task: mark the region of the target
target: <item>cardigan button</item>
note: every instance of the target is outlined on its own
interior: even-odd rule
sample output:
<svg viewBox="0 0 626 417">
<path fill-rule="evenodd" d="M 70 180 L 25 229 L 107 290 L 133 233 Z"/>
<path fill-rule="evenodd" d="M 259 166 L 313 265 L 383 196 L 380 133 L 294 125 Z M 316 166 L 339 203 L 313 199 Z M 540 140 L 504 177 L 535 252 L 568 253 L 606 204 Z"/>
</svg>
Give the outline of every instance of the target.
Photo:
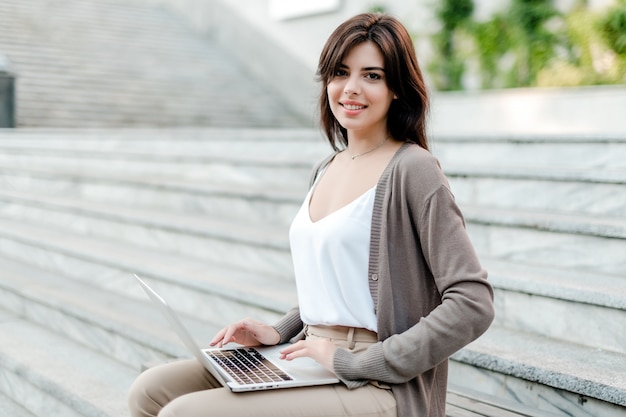
<svg viewBox="0 0 626 417">
<path fill-rule="evenodd" d="M 372 274 L 371 278 L 373 281 L 377 281 L 379 277 L 378 274 Z"/>
</svg>

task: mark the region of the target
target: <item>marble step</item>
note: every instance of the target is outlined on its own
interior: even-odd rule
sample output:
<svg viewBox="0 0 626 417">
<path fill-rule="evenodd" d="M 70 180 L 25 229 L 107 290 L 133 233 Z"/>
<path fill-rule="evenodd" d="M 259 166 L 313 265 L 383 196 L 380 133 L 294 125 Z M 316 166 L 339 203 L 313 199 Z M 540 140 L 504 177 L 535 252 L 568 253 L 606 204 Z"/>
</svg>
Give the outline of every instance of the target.
<svg viewBox="0 0 626 417">
<path fill-rule="evenodd" d="M 0 8 L 0 22 L 4 27 L 8 37 L 30 40 L 43 40 L 45 44 L 59 45 L 65 49 L 87 49 L 90 41 L 104 43 L 132 38 L 142 47 L 150 46 L 154 49 L 169 48 L 176 51 L 176 41 L 183 37 L 190 38 L 191 30 L 179 17 L 163 8 L 145 3 L 144 5 L 134 4 L 116 5 L 110 2 L 79 2 L 65 0 L 62 8 L 48 5 L 46 1 L 23 0 L 19 2 L 4 1 Z M 85 35 L 77 38 L 70 35 L 80 31 Z M 192 35 L 197 41 L 203 38 L 198 35 Z M 184 49 L 190 42 L 178 46 Z M 136 47 L 133 43 L 124 47 Z M 103 54 L 109 51 L 98 51 Z"/>
<path fill-rule="evenodd" d="M 156 288 L 171 296 L 174 307 L 184 313 L 212 323 L 230 322 L 250 315 L 266 322 L 273 322 L 296 303 L 295 285 L 292 279 L 286 279 L 255 271 L 251 272 L 202 261 L 149 248 L 142 248 L 116 241 L 79 235 L 66 230 L 47 228 L 37 224 L 0 219 L 0 255 L 21 262 L 122 295 L 145 299 L 132 274 L 137 273 L 154 283 Z M 254 260 L 240 256 L 242 267 Z"/>
<path fill-rule="evenodd" d="M 126 296 L 102 288 L 92 283 L 69 278 L 16 261 L 0 257 L 0 304 L 5 310 L 47 329 L 63 335 L 79 344 L 117 360 L 139 371 L 148 362 L 163 362 L 171 359 L 191 356 L 153 304 L 145 297 L 134 297 L 136 288 Z M 225 323 L 212 323 L 196 319 L 180 313 L 179 318 L 201 346 L 207 346 L 210 339 Z"/>
<path fill-rule="evenodd" d="M 499 397 L 488 395 L 474 389 L 462 388 L 449 383 L 446 401 L 446 417 L 560 417 L 563 415 L 520 404 L 509 399 L 505 400 Z"/>
<path fill-rule="evenodd" d="M 186 181 L 163 180 L 147 178 L 137 178 L 131 179 L 126 176 L 117 180 L 109 177 L 79 176 L 42 171 L 16 172 L 10 169 L 4 170 L 0 168 L 0 183 L 4 192 L 44 196 L 59 197 L 122 207 L 132 207 L 167 211 L 215 220 L 235 220 L 247 224 L 265 224 L 283 229 L 290 224 L 306 192 L 304 186 L 298 193 L 288 189 L 280 190 L 280 184 L 276 184 L 273 189 L 240 184 L 235 186 L 226 184 L 216 185 Z"/>
<path fill-rule="evenodd" d="M 64 336 L 28 322 L 8 313 L 0 313 L 0 391 L 14 402 L 21 405 L 34 415 L 41 416 L 85 417 L 124 417 L 129 415 L 126 404 L 127 391 L 138 372 L 106 356 L 83 347 L 69 340 Z"/>
<path fill-rule="evenodd" d="M 626 355 L 605 350 L 586 347 L 524 332 L 492 326 L 482 337 L 451 357 L 449 380 L 451 385 L 473 390 L 505 400 L 511 400 L 520 404 L 563 415 L 582 417 L 623 417 L 626 404 Z"/>
<path fill-rule="evenodd" d="M 587 182 L 600 182 L 604 179 L 610 182 L 625 183 L 626 177 L 626 138 L 578 138 L 574 136 L 568 140 L 557 136 L 551 137 L 524 136 L 514 138 L 500 137 L 486 143 L 474 143 L 463 137 L 434 139 L 433 154 L 439 158 L 445 171 L 457 176 L 494 177 L 529 179 L 547 178 L 553 181 L 580 180 Z M 313 156 L 319 158 L 327 154 L 330 150 L 326 142 L 315 129 L 301 129 L 301 134 L 292 139 L 304 138 L 315 147 Z M 299 160 L 310 155 L 308 149 L 304 156 L 299 153 L 300 148 L 285 142 L 295 130 L 290 130 L 285 134 L 275 130 L 269 132 L 277 137 L 285 148 L 284 152 Z M 112 145 L 104 137 L 100 146 L 87 141 L 86 147 L 122 151 L 119 147 L 119 142 Z M 173 153 L 178 150 L 181 142 L 183 147 L 194 142 L 178 135 L 170 138 Z M 151 152 L 150 144 L 140 140 L 136 149 L 144 145 L 143 151 Z M 196 141 L 195 145 L 200 153 L 204 146 Z M 62 147 L 64 142 L 57 141 L 55 146 Z M 204 138 L 208 139 L 212 132 L 208 130 Z M 230 145 L 240 148 L 234 140 Z M 170 130 L 166 130 L 165 135 L 175 133 Z M 237 135 L 235 128 L 229 136 Z M 12 135 L 8 134 L 3 138 L 10 139 Z M 167 146 L 167 141 L 163 141 L 160 145 Z M 211 139 L 221 139 L 217 134 Z M 219 133 L 226 135 L 227 131 L 223 130 Z M 32 142 L 30 146 L 35 146 L 37 142 Z M 76 138 L 78 134 L 67 138 Z M 213 145 L 207 144 L 207 150 Z M 281 148 L 275 148 L 279 153 Z M 249 150 L 256 150 L 255 146 Z"/>
<path fill-rule="evenodd" d="M 544 212 L 553 212 L 565 214 L 603 215 L 608 216 L 626 216 L 626 195 L 623 191 L 626 181 L 626 174 L 620 179 L 592 181 L 590 177 L 599 174 L 592 172 L 578 173 L 570 172 L 571 179 L 555 178 L 554 173 L 546 173 L 535 172 L 530 175 L 510 170 L 505 173 L 487 172 L 486 168 L 480 173 L 462 172 L 464 170 L 451 168 L 446 172 L 457 202 L 463 206 L 476 206 L 518 210 L 520 209 Z M 560 172 L 561 177 L 568 172 Z"/>
<path fill-rule="evenodd" d="M 204 216 L 183 215 L 176 213 L 165 213 L 128 207 L 105 206 L 76 200 L 53 198 L 20 196 L 21 203 L 12 198 L 10 202 L 5 200 L 1 211 L 3 219 L 35 224 L 61 231 L 89 236 L 93 239 L 103 239 L 190 258 L 199 261 L 272 276 L 286 280 L 292 280 L 292 265 L 287 238 L 287 227 L 263 226 L 249 222 L 241 222 L 219 218 L 208 219 Z"/>
<path fill-rule="evenodd" d="M 626 259 L 623 255 L 626 251 L 626 219 L 619 217 L 612 218 L 604 216 L 567 215 L 535 212 L 462 207 L 466 220 L 468 232 L 480 257 L 494 258 L 534 266 L 556 267 L 590 272 L 594 271 L 622 276 L 626 270 Z"/>
<path fill-rule="evenodd" d="M 615 330 L 626 326 L 626 276 L 603 274 L 593 270 L 587 272 L 571 269 L 540 267 L 484 257 L 485 264 L 497 289 L 498 320 L 512 327 L 579 343 L 616 350 L 622 349 L 626 344 L 625 334 Z M 122 239 L 135 245 L 187 256 L 199 256 L 190 248 L 211 246 L 210 242 L 194 244 L 202 225 L 206 225 L 208 235 L 219 233 L 216 229 L 222 229 L 223 233 L 230 232 L 230 227 L 186 217 L 156 215 L 142 211 L 102 206 L 64 199 L 45 198 L 6 192 L 0 194 L 0 199 L 9 199 L 3 210 L 6 218 L 21 222 L 44 223 L 57 229 L 101 237 L 108 240 Z M 229 250 L 223 250 L 218 255 L 205 256 L 203 260 L 210 264 L 224 262 Z M 598 327 L 594 319 L 598 316 L 611 317 L 609 326 Z M 253 252 L 263 250 L 252 248 L 246 258 L 249 262 L 259 256 Z M 274 271 L 277 278 L 292 268 L 283 266 L 285 270 Z M 291 262 L 285 245 L 283 263 Z M 237 260 L 244 251 L 238 247 L 232 252 L 237 254 Z M 261 236 L 256 243 L 268 244 L 267 238 Z M 246 238 L 254 238 L 243 233 L 241 246 Z M 255 265 L 254 271 L 264 269 Z M 547 321 L 541 317 L 554 317 Z M 526 314 L 529 307 L 533 314 Z M 233 267 L 240 266 L 234 261 Z"/>
<path fill-rule="evenodd" d="M 33 414 L 28 410 L 5 395 L 0 391 L 0 415 L 8 417 L 38 417 L 34 414 Z"/>
<path fill-rule="evenodd" d="M 65 198 L 37 196 L 14 192 L 5 192 L 0 194 L 4 203 L 3 212 L 6 217 L 46 223 L 58 228 L 65 228 L 109 238 L 118 237 L 138 245 L 161 248 L 211 261 L 230 261 L 223 257 L 232 249 L 249 253 L 251 258 L 263 262 L 251 264 L 250 268 L 279 276 L 289 274 L 291 263 L 289 258 L 286 225 L 261 226 L 252 220 L 246 221 L 245 210 L 239 211 L 243 216 L 239 219 L 226 216 L 208 219 L 203 215 L 158 212 L 125 206 L 129 208 Z M 482 207 L 463 207 L 468 230 L 480 255 L 537 265 L 556 266 L 602 271 L 608 273 L 623 274 L 625 260 L 618 255 L 626 252 L 626 220 L 619 218 L 598 217 L 490 209 Z M 298 203 L 283 207 L 293 213 Z"/>
<path fill-rule="evenodd" d="M 21 99 L 17 103 L 18 126 L 68 126 L 155 125 L 298 126 L 303 123 L 300 116 L 293 114 L 263 83 L 255 82 L 227 51 L 205 36 L 194 33 L 179 17 L 154 4 L 124 5 L 95 2 L 65 1 L 61 9 L 44 1 L 23 0 L 0 5 L 0 30 L 3 34 L 0 46 L 19 75 L 17 81 Z"/>
<path fill-rule="evenodd" d="M 100 187 L 111 190 L 99 197 L 104 201 L 120 196 L 127 199 L 129 194 L 143 195 L 154 193 L 153 205 L 160 206 L 179 195 L 189 202 L 192 195 L 236 196 L 241 195 L 248 200 L 263 195 L 270 200 L 275 197 L 280 201 L 288 200 L 290 205 L 298 206 L 306 188 L 312 164 L 306 161 L 287 162 L 265 159 L 260 151 L 256 161 L 241 154 L 237 157 L 220 157 L 184 156 L 154 157 L 138 154 L 110 156 L 84 153 L 70 156 L 59 150 L 46 154 L 7 150 L 0 155 L 0 174 L 9 188 L 12 181 L 17 181 L 22 188 L 28 180 L 34 188 L 39 181 L 45 187 L 54 180 L 60 182 L 50 188 L 81 189 Z M 461 177 L 449 170 L 448 174 L 453 192 L 462 208 L 475 206 L 511 210 L 523 210 L 574 215 L 621 217 L 626 214 L 626 194 L 622 193 L 623 183 L 588 183 L 581 181 L 553 181 L 543 178 L 523 180 L 511 177 Z M 288 224 L 294 212 L 292 208 L 281 222 Z"/>
<path fill-rule="evenodd" d="M 0 40 L 0 44 L 13 69 L 26 79 L 29 85 L 51 86 L 70 81 L 80 82 L 91 79 L 97 84 L 113 76 L 122 80 L 137 79 L 138 83 L 137 88 L 155 83 L 164 83 L 168 80 L 176 80 L 189 83 L 193 80 L 207 75 L 208 71 L 215 71 L 215 77 L 204 80 L 207 85 L 212 85 L 221 81 L 234 79 L 238 75 L 244 75 L 242 68 L 236 63 L 218 46 L 207 39 L 195 40 L 178 36 L 179 45 L 164 49 L 165 42 L 155 39 L 156 47 L 140 41 L 131 47 L 124 45 L 122 39 L 112 40 L 107 44 L 97 39 L 91 39 L 92 43 L 103 45 L 103 50 L 96 53 L 85 48 L 74 50 L 66 43 L 57 46 L 52 45 L 41 39 L 13 39 L 9 37 Z M 53 78 L 45 79 L 42 72 L 36 69 L 48 67 Z M 251 92 L 259 92 L 263 85 L 251 86 Z M 183 66 L 175 68 L 169 62 L 178 62 Z M 218 91 L 225 91 L 227 87 L 217 84 Z M 234 89 L 244 87 L 233 85 Z M 154 66 L 161 61 L 161 66 Z"/>
<path fill-rule="evenodd" d="M 173 136 L 170 140 L 157 136 L 151 139 L 144 139 L 145 134 L 137 132 L 138 139 L 129 139 L 124 144 L 125 136 L 111 132 L 110 136 L 101 138 L 101 143 L 93 143 L 98 140 L 87 136 L 83 142 L 70 136 L 66 141 L 52 136 L 48 139 L 30 139 L 28 135 L 12 135 L 7 132 L 0 132 L 0 147 L 3 165 L 16 169 L 34 167 L 56 169 L 62 172 L 102 174 L 107 173 L 119 173 L 122 168 L 124 173 L 162 176 L 166 174 L 171 178 L 211 178 L 211 165 L 229 165 L 242 170 L 250 169 L 275 168 L 274 182 L 283 182 L 283 175 L 295 175 L 307 181 L 313 164 L 325 156 L 328 152 L 324 143 L 316 141 L 305 141 L 297 138 L 306 132 L 291 130 L 280 133 L 276 132 L 274 140 L 268 140 L 262 137 L 275 131 L 259 133 L 259 139 L 254 139 L 254 132 L 241 132 L 215 131 L 216 138 L 208 137 L 206 141 L 184 139 L 176 140 L 175 136 L 192 134 L 169 129 L 169 135 Z M 269 172 L 264 176 L 269 180 Z"/>
<path fill-rule="evenodd" d="M 82 10 L 97 10 L 103 14 L 103 21 L 110 14 L 117 14 L 121 13 L 128 18 L 131 23 L 135 19 L 141 20 L 146 17 L 144 13 L 146 6 L 156 11 L 162 10 L 139 2 L 125 2 L 113 0 L 103 0 L 84 2 L 66 0 L 65 3 L 68 7 L 67 13 L 60 13 L 60 15 L 69 17 L 76 16 L 79 21 L 83 21 Z M 17 10 L 29 11 L 43 15 L 51 11 L 59 12 L 59 8 L 54 4 L 50 4 L 44 0 L 5 0 L 0 7 L 0 9 Z"/>
<path fill-rule="evenodd" d="M 315 159 L 325 157 L 330 151 L 330 146 L 317 130 L 305 128 L 199 128 L 162 128 L 62 129 L 54 128 L 46 129 L 36 128 L 0 129 L 0 148 L 15 155 L 38 155 L 58 158 L 64 152 L 77 158 L 88 155 L 110 158 L 129 158 L 141 156 L 145 159 L 152 157 L 156 159 L 202 157 L 251 160 L 259 159 L 269 161 L 274 158 L 281 162 L 295 161 L 312 163 Z"/>
<path fill-rule="evenodd" d="M 123 150 L 130 146 L 133 149 L 152 149 L 174 151 L 201 149 L 215 141 L 236 146 L 240 142 L 278 142 L 285 144 L 296 142 L 303 144 L 310 142 L 323 141 L 325 146 L 328 146 L 318 130 L 309 128 L 249 128 L 245 127 L 237 128 L 203 127 L 186 126 L 181 128 L 156 128 L 152 127 L 140 128 L 108 128 L 102 129 L 80 128 L 40 128 L 0 129 L 0 144 L 7 143 L 11 146 L 17 146 L 21 143 L 26 143 L 26 148 L 30 148 L 39 143 L 46 144 L 57 149 L 70 148 L 85 146 L 90 149 L 110 150 L 114 149 Z"/>
<path fill-rule="evenodd" d="M 548 212 L 537 212 L 525 210 L 504 210 L 463 206 L 463 210 L 468 225 L 468 229 L 479 253 L 483 256 L 528 262 L 532 264 L 581 268 L 619 274 L 623 269 L 624 258 L 618 255 L 624 252 L 626 245 L 626 220 L 620 217 L 573 215 Z M 277 214 L 277 231 L 284 243 L 283 249 L 287 250 L 285 229 L 300 203 L 301 196 L 289 196 L 285 194 L 283 198 L 265 200 L 266 210 L 256 214 L 271 213 Z M 28 184 L 31 193 L 54 190 L 48 175 L 41 175 L 42 182 L 30 179 L 19 181 L 5 177 L 3 183 L 13 182 L 11 188 L 16 189 Z M 233 219 L 235 213 L 243 215 L 239 221 L 252 225 L 258 218 L 253 217 L 246 223 L 247 205 L 235 205 L 232 212 L 233 216 L 213 218 L 209 226 L 212 227 L 221 221 L 227 222 L 228 218 Z M 101 203 L 107 190 L 102 184 L 96 184 L 88 194 L 83 190 L 82 195 L 98 195 Z M 127 206 L 143 196 L 139 194 L 132 199 L 116 201 Z M 69 187 L 56 183 L 56 189 L 67 195 Z M 271 208 L 272 202 L 278 202 L 279 211 L 274 213 Z M 20 215 L 20 210 L 7 208 L 8 214 Z M 37 197 L 22 196 L 22 200 L 36 200 Z M 81 187 L 87 187 L 84 178 Z M 69 194 L 68 198 L 78 198 Z M 199 223 L 206 219 L 198 218 Z M 84 204 L 77 200 L 75 204 Z M 228 210 L 228 203 L 223 208 Z M 184 220 L 188 225 L 191 220 Z M 283 267 L 289 263 L 282 262 Z M 158 196 L 159 192 L 151 195 Z"/>
<path fill-rule="evenodd" d="M 495 290 L 495 300 L 496 312 L 495 325 L 588 347 L 620 353 L 626 355 L 626 307 L 626 276 L 605 274 L 595 271 L 587 271 L 549 267 L 534 267 L 528 264 L 509 262 L 488 258 L 482 258 L 483 265 L 489 271 L 489 279 Z M 602 318 L 603 325 L 598 325 L 598 319 Z"/>
<path fill-rule="evenodd" d="M 491 137 L 457 136 L 442 136 L 433 138 L 431 150 L 447 165 L 467 167 L 478 173 L 485 166 L 491 169 L 498 167 L 503 171 L 525 169 L 528 176 L 536 170 L 557 173 L 561 171 L 595 171 L 596 178 L 602 178 L 603 174 L 610 177 L 613 172 L 619 172 L 624 182 L 626 167 L 626 137 L 597 135 L 597 136 L 556 135 L 544 136 L 539 135 L 509 136 L 500 135 Z"/>
</svg>

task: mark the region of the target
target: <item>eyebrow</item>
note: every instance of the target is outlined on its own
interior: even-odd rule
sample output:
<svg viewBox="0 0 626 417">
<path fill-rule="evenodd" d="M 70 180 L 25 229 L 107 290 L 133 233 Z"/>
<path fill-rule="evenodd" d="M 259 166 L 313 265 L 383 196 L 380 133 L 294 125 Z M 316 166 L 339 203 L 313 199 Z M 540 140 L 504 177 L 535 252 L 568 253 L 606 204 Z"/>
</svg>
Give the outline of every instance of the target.
<svg viewBox="0 0 626 417">
<path fill-rule="evenodd" d="M 363 71 L 380 71 L 385 72 L 385 69 L 381 67 L 378 67 L 374 66 L 372 67 L 365 67 L 360 70 Z M 339 68 L 346 69 L 348 69 L 348 66 L 344 64 L 340 64 Z"/>
</svg>

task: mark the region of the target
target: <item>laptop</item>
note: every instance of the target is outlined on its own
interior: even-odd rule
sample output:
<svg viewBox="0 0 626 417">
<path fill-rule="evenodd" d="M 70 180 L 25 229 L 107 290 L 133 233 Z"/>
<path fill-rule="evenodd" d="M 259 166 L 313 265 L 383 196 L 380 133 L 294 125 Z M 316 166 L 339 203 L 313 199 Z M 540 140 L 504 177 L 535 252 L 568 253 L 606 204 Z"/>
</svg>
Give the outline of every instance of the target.
<svg viewBox="0 0 626 417">
<path fill-rule="evenodd" d="M 331 372 L 310 358 L 299 358 L 289 361 L 280 359 L 279 351 L 286 345 L 247 347 L 241 346 L 201 349 L 188 331 L 183 325 L 173 310 L 162 297 L 158 294 L 141 278 L 135 273 L 135 277 L 149 297 L 163 314 L 186 347 L 222 385 L 234 392 L 245 392 L 263 390 L 333 384 L 338 383 L 339 379 Z"/>
</svg>

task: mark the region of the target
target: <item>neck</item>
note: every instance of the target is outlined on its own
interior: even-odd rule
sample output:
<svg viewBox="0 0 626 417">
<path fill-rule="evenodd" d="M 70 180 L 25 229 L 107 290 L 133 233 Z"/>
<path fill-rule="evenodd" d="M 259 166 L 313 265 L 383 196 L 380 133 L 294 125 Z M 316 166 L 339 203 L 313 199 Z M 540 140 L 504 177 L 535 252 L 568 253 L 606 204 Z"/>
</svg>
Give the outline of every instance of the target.
<svg viewBox="0 0 626 417">
<path fill-rule="evenodd" d="M 367 145 L 359 146 L 359 152 L 355 151 L 354 146 L 352 147 L 348 146 L 348 152 L 352 160 L 365 155 L 373 152 L 384 145 L 390 137 L 387 135 L 380 140 L 373 142 L 370 140 L 366 141 Z"/>
</svg>

